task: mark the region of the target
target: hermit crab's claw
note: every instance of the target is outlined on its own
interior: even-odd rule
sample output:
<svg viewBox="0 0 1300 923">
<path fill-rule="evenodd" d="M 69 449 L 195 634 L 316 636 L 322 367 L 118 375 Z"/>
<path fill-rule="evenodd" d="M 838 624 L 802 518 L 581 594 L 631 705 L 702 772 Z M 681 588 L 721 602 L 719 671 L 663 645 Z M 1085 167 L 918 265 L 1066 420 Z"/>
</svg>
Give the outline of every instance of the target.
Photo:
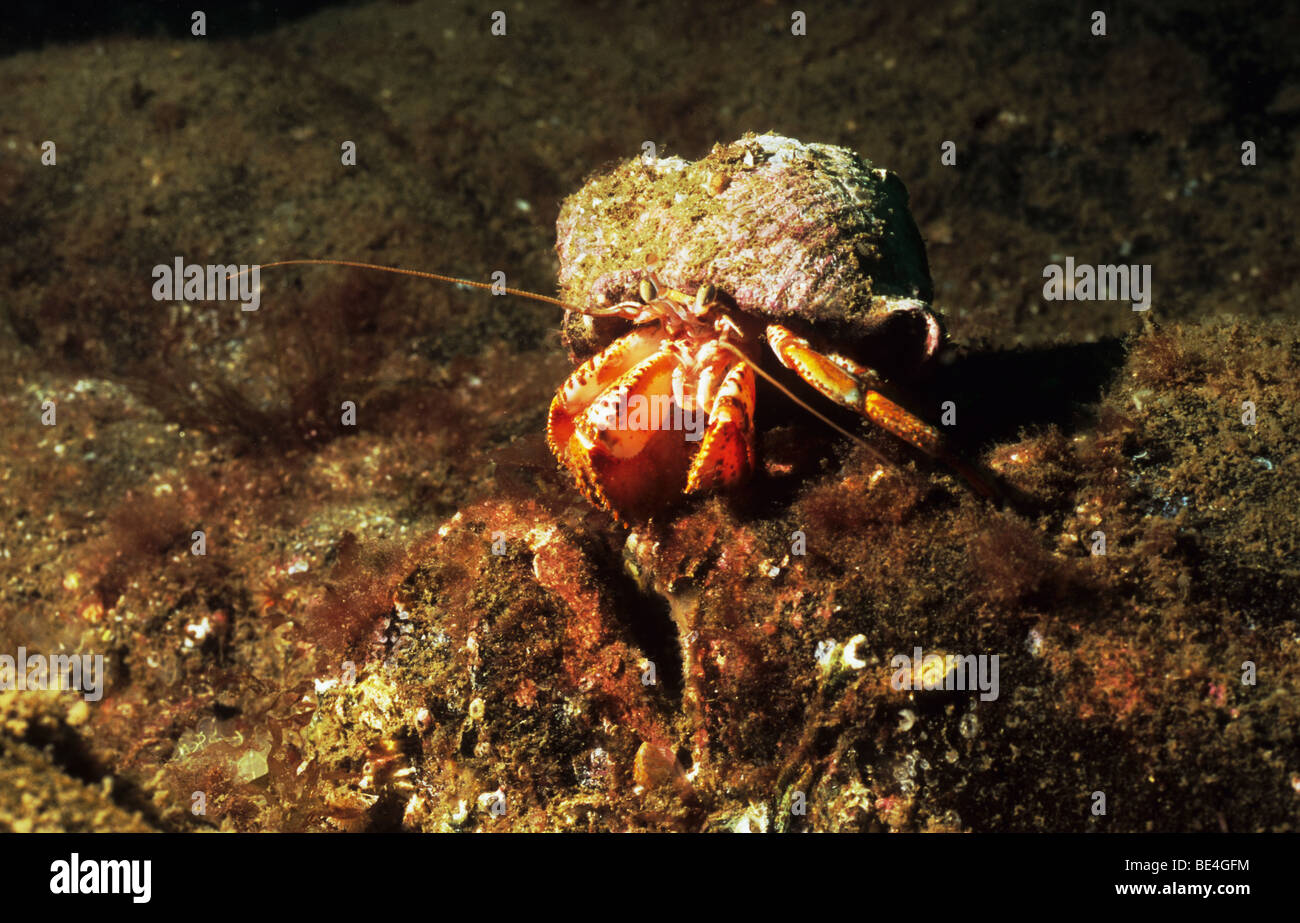
<svg viewBox="0 0 1300 923">
<path fill-rule="evenodd" d="M 641 327 L 622 337 L 578 367 L 560 389 L 551 404 L 548 421 L 548 442 L 554 454 L 574 477 L 578 489 L 595 505 L 610 510 L 620 522 L 641 520 L 670 505 L 682 492 L 691 462 L 681 432 L 637 420 L 638 409 L 670 403 L 675 373 L 681 363 L 667 338 L 654 327 Z"/>
<path fill-rule="evenodd" d="M 876 372 L 840 354 L 818 352 L 807 340 L 776 324 L 767 326 L 766 332 L 769 344 L 780 362 L 829 399 L 862 415 L 876 425 L 950 467 L 964 478 L 976 492 L 992 500 L 1000 500 L 1001 494 L 993 479 L 952 453 L 940 431 L 878 392 L 880 378 Z"/>
</svg>

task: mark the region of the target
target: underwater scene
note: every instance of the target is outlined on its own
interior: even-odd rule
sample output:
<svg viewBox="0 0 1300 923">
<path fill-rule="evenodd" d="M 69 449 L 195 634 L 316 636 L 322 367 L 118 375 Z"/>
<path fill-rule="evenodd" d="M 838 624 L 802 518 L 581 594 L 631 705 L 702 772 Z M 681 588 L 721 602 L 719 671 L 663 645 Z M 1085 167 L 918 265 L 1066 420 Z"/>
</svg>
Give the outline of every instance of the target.
<svg viewBox="0 0 1300 923">
<path fill-rule="evenodd" d="M 859 3 L 408 2 L 9 4 L 0 60 L 0 830 L 14 832 L 644 832 L 1265 833 L 1300 827 L 1300 285 L 1295 269 L 1300 169 L 1300 8 L 1290 4 Z"/>
</svg>

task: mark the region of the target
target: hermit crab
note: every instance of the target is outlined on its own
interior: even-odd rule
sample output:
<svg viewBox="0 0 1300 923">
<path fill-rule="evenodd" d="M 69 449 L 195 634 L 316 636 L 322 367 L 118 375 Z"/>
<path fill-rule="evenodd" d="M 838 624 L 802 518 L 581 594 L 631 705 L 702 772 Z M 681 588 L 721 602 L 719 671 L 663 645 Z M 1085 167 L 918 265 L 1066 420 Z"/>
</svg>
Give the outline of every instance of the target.
<svg viewBox="0 0 1300 923">
<path fill-rule="evenodd" d="M 548 417 L 548 444 L 586 497 L 623 521 L 647 519 L 683 495 L 735 487 L 749 479 L 757 464 L 754 422 L 756 377 L 764 377 L 820 418 L 825 418 L 764 369 L 764 353 L 828 398 L 957 470 L 982 494 L 994 494 L 988 480 L 950 453 L 940 432 L 882 393 L 886 381 L 910 377 L 936 356 L 944 339 L 939 319 L 929 306 L 933 290 L 923 245 L 900 180 L 845 148 L 752 133 L 693 162 L 643 155 L 592 179 L 564 202 L 557 224 L 560 299 L 506 288 L 505 292 L 564 307 L 564 338 L 577 367 L 553 398 Z M 487 289 L 489 284 L 410 270 L 392 271 Z M 349 261 L 296 260 L 273 264 L 324 263 L 369 267 Z"/>
</svg>

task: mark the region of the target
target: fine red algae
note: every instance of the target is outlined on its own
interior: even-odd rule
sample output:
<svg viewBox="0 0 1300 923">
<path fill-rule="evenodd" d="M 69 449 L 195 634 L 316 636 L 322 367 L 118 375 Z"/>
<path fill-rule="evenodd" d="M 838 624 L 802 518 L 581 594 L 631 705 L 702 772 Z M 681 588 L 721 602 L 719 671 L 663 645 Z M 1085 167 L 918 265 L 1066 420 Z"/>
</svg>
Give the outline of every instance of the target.
<svg viewBox="0 0 1300 923">
<path fill-rule="evenodd" d="M 419 580 L 455 575 L 435 610 L 411 602 L 411 618 L 452 633 L 452 649 L 463 647 L 469 624 L 457 613 L 486 613 L 522 596 L 544 593 L 550 626 L 537 625 L 529 647 L 560 632 L 558 657 L 581 664 L 540 671 L 567 679 L 561 694 L 586 717 L 571 760 L 599 748 L 617 783 L 575 821 L 562 792 L 507 785 L 548 828 L 717 829 L 768 824 L 805 829 L 1164 829 L 1171 814 L 1187 829 L 1219 829 L 1222 811 L 1200 816 L 1189 802 L 1208 788 L 1236 798 L 1270 773 L 1268 760 L 1226 766 L 1232 746 L 1217 735 L 1220 722 L 1237 723 L 1264 705 L 1235 675 L 1250 643 L 1235 633 L 1246 613 L 1227 604 L 1242 588 L 1196 581 L 1205 560 L 1197 508 L 1151 512 L 1144 485 L 1113 470 L 1142 449 L 1189 465 L 1202 448 L 1155 438 L 1165 425 L 1162 414 L 1132 415 L 1122 410 L 1150 380 L 1143 357 L 1152 333 L 1138 337 L 1099 409 L 1097 431 L 1067 440 L 1054 428 L 1001 450 L 1028 489 L 1071 473 L 1071 491 L 1033 515 L 994 509 L 910 471 L 884 470 L 864 456 L 850 455 L 837 470 L 810 481 L 779 516 L 754 518 L 717 499 L 626 537 L 623 566 L 647 599 L 635 615 L 672 625 L 657 667 L 680 663 L 680 686 L 641 683 L 647 653 L 624 606 L 601 610 L 618 580 L 606 570 L 618 558 L 607 526 L 544 524 L 527 504 L 468 509 L 443 540 L 457 549 L 433 550 Z M 1004 708 L 947 691 L 896 692 L 886 651 L 909 653 L 918 639 L 935 651 L 993 650 L 1002 654 Z M 1159 814 L 1123 823 L 1089 819 L 1076 803 L 1084 783 L 1140 804 L 1145 783 L 1125 776 L 1137 767 L 1160 779 Z M 1167 330 L 1187 359 L 1214 364 L 1231 327 Z M 521 556 L 509 578 L 493 577 L 489 535 L 496 529 Z M 690 754 L 689 799 L 669 784 L 672 746 Z M 1065 754 L 1096 745 L 1118 750 L 1108 767 L 1078 767 Z M 508 650 L 497 651 L 506 677 L 497 694 L 517 708 L 519 674 Z M 1165 740 L 1188 732 L 1200 754 L 1190 775 Z M 1284 597 L 1249 610 L 1281 631 L 1288 622 Z M 593 664 L 573 640 L 622 633 Z M 642 813 L 649 789 L 681 803 L 667 815 Z M 800 790 L 813 807 L 797 820 L 783 819 L 778 809 Z M 1018 784 L 1036 792 L 1012 814 L 998 800 Z M 494 745 L 482 791 L 497 790 L 503 757 Z M 517 738 L 504 747 L 532 767 L 544 756 Z M 600 714 L 628 732 L 617 745 L 594 730 Z M 461 793 L 471 810 L 463 823 L 489 830 L 494 820 Z M 430 818 L 407 819 L 421 829 L 436 829 L 453 807 L 443 803 Z M 1095 525 L 1109 530 L 1105 557 L 1087 552 Z M 1226 417 L 1205 438 L 1233 441 L 1236 419 Z M 1099 522 L 1088 509 L 1099 491 L 1115 513 Z M 1208 774 L 1220 751 L 1231 782 Z M 463 666 L 423 687 L 441 691 Z M 1241 529 L 1254 532 L 1262 516 L 1242 516 Z M 804 554 L 792 552 L 793 532 L 804 532 Z M 1222 374 L 1245 357 L 1229 353 Z M 1283 824 L 1285 795 L 1272 802 Z"/>
<path fill-rule="evenodd" d="M 1014 36 L 985 9 L 824 11 L 818 25 L 867 50 L 825 58 L 773 51 L 741 81 L 720 78 L 719 63 L 753 58 L 728 11 L 697 10 L 709 55 L 677 55 L 627 10 L 588 20 L 529 4 L 551 26 L 558 80 L 470 43 L 471 14 L 437 9 L 439 30 L 409 28 L 435 9 L 419 2 L 333 11 L 220 47 L 155 38 L 49 47 L 0 60 L 7 95 L 0 179 L 0 650 L 103 655 L 103 697 L 0 689 L 0 829 L 20 831 L 1296 831 L 1300 676 L 1294 652 L 1300 591 L 1300 335 L 1285 196 L 1298 95 L 1283 79 L 1251 113 L 1237 114 L 1218 83 L 1225 47 L 1185 36 L 1159 12 L 1140 12 L 1083 66 L 1065 35 Z M 642 141 L 708 167 L 663 208 L 742 193 L 743 152 L 728 140 L 769 129 L 868 155 L 904 178 L 951 343 L 927 376 L 900 382 L 899 400 L 935 424 L 954 400 L 953 444 L 1000 479 L 1002 503 L 978 497 L 946 466 L 863 428 L 858 446 L 759 381 L 756 472 L 742 489 L 685 499 L 625 526 L 584 500 L 546 449 L 547 406 L 583 347 L 554 306 L 339 268 L 266 269 L 257 313 L 216 302 L 155 303 L 149 270 L 178 256 L 225 263 L 327 255 L 482 276 L 500 268 L 511 286 L 573 298 L 621 290 L 644 268 L 563 203 L 611 191 L 602 219 L 636 222 L 643 212 L 625 198 Z M 1065 256 L 1154 265 L 1157 294 L 1148 315 L 1120 302 L 1045 301 L 1041 270 Z M 1239 167 L 1240 134 L 1266 117 L 1271 126 L 1258 167 Z M 560 214 L 590 252 L 590 265 L 552 249 Z M 958 164 L 944 164 L 918 125 L 952 126 Z M 663 255 L 683 286 L 707 274 L 688 252 Z M 354 136 L 363 159 L 340 179 L 337 140 Z M 661 227 L 629 229 L 636 246 L 662 245 Z M 59 138 L 59 166 L 40 166 L 42 138 Z M 1252 27 L 1266 46 L 1288 31 L 1264 20 Z M 1064 68 L 1070 92 L 1042 91 Z M 637 55 L 604 38 L 637 35 Z M 926 55 L 904 53 L 933 26 Z"/>
</svg>

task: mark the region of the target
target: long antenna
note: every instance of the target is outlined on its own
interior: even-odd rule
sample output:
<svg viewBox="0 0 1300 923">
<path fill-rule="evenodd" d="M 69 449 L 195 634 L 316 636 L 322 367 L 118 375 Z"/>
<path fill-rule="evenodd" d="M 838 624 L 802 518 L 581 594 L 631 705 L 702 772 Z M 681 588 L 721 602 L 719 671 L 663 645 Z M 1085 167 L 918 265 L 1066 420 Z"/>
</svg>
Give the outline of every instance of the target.
<svg viewBox="0 0 1300 923">
<path fill-rule="evenodd" d="M 461 285 L 494 292 L 500 291 L 510 295 L 529 299 L 554 305 L 576 313 L 588 313 L 581 309 L 559 299 L 511 287 L 500 287 L 487 283 L 425 271 L 386 266 L 358 261 L 329 259 L 292 259 L 260 264 L 260 269 L 296 265 L 319 265 L 338 266 L 373 270 Z M 250 270 L 244 270 L 229 276 L 233 279 L 245 274 Z"/>
</svg>

